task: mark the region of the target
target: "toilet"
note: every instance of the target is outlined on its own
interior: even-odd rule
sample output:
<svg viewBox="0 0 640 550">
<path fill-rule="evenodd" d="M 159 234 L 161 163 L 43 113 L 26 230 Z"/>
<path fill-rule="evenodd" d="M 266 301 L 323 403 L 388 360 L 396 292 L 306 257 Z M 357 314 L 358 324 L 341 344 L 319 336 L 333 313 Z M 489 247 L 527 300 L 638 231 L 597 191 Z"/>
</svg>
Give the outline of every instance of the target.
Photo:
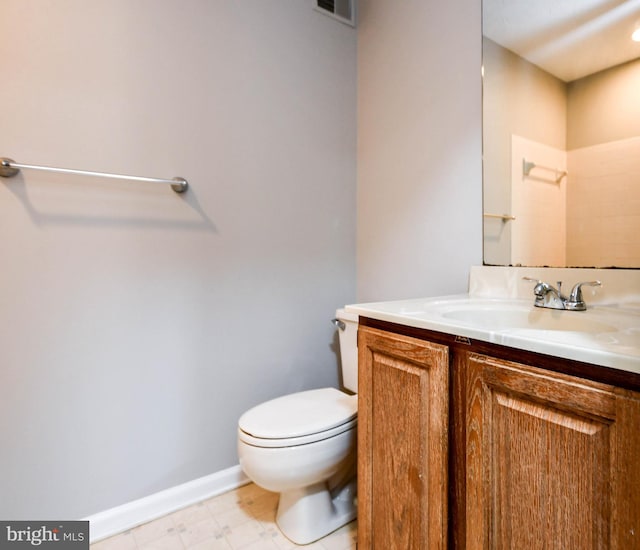
<svg viewBox="0 0 640 550">
<path fill-rule="evenodd" d="M 321 388 L 282 396 L 253 407 L 241 416 L 238 423 L 238 451 L 240 464 L 246 475 L 255 483 L 263 488 L 280 494 L 276 522 L 283 534 L 295 544 L 308 544 L 323 537 L 354 519 L 356 515 L 356 451 L 357 395 L 331 388 Z M 339 329 L 343 384 L 348 391 L 357 392 L 357 330 L 358 316 L 338 309 L 334 321 Z"/>
</svg>

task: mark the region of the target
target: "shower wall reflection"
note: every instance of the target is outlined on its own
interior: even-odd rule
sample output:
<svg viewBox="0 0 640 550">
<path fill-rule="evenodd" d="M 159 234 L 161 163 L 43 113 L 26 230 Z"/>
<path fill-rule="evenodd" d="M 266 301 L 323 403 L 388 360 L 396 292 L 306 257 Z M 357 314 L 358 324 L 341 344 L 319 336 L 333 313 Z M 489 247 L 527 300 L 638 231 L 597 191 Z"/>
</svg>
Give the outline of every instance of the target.
<svg viewBox="0 0 640 550">
<path fill-rule="evenodd" d="M 484 211 L 511 214 L 517 219 L 510 221 L 484 217 L 484 262 L 493 265 L 534 265 L 600 267 L 640 267 L 640 163 L 640 64 L 639 59 L 566 83 L 485 37 L 483 43 Z M 523 158 L 544 165 L 539 152 L 541 147 L 560 152 L 545 163 L 567 168 L 568 176 L 559 183 L 525 176 L 522 171 Z"/>
</svg>

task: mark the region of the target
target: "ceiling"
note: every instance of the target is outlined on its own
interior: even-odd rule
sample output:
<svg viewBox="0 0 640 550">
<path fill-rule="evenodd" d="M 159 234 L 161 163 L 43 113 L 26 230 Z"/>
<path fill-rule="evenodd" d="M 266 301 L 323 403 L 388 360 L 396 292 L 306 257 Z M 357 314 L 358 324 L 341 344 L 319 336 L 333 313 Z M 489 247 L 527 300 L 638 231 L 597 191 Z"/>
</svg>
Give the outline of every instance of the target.
<svg viewBox="0 0 640 550">
<path fill-rule="evenodd" d="M 569 82 L 599 71 L 640 57 L 640 42 L 633 42 L 630 37 L 635 27 L 640 24 L 640 0 L 483 0 L 483 35 L 565 81 Z"/>
</svg>

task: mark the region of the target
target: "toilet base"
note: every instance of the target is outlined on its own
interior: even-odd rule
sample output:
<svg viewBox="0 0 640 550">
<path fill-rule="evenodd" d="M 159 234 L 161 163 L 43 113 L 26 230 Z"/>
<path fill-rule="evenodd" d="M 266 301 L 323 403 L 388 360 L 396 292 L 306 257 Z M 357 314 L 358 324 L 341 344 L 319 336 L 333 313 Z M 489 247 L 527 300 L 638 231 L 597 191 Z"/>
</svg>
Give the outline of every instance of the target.
<svg viewBox="0 0 640 550">
<path fill-rule="evenodd" d="M 300 489 L 296 489 L 281 493 L 276 518 L 276 522 L 284 535 L 294 543 L 304 545 L 315 541 L 327 535 L 356 518 L 356 481 L 354 477 L 336 493 L 332 495 L 328 488 L 327 483 L 319 483 Z"/>
</svg>

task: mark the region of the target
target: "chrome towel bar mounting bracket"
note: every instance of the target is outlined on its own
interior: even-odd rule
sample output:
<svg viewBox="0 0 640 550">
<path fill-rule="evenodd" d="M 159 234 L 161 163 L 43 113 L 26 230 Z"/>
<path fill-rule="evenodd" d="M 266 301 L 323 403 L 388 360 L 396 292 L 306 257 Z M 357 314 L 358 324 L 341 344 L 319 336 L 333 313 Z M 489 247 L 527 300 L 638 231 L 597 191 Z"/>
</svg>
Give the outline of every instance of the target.
<svg viewBox="0 0 640 550">
<path fill-rule="evenodd" d="M 169 184 L 175 193 L 184 193 L 188 188 L 188 183 L 186 179 L 179 177 L 170 179 L 154 178 L 90 171 L 24 164 L 18 163 L 9 158 L 2 157 L 0 160 L 0 176 L 5 177 L 12 177 L 19 173 L 20 169 L 31 169 L 70 174 L 121 179 L 144 182 Z"/>
</svg>

